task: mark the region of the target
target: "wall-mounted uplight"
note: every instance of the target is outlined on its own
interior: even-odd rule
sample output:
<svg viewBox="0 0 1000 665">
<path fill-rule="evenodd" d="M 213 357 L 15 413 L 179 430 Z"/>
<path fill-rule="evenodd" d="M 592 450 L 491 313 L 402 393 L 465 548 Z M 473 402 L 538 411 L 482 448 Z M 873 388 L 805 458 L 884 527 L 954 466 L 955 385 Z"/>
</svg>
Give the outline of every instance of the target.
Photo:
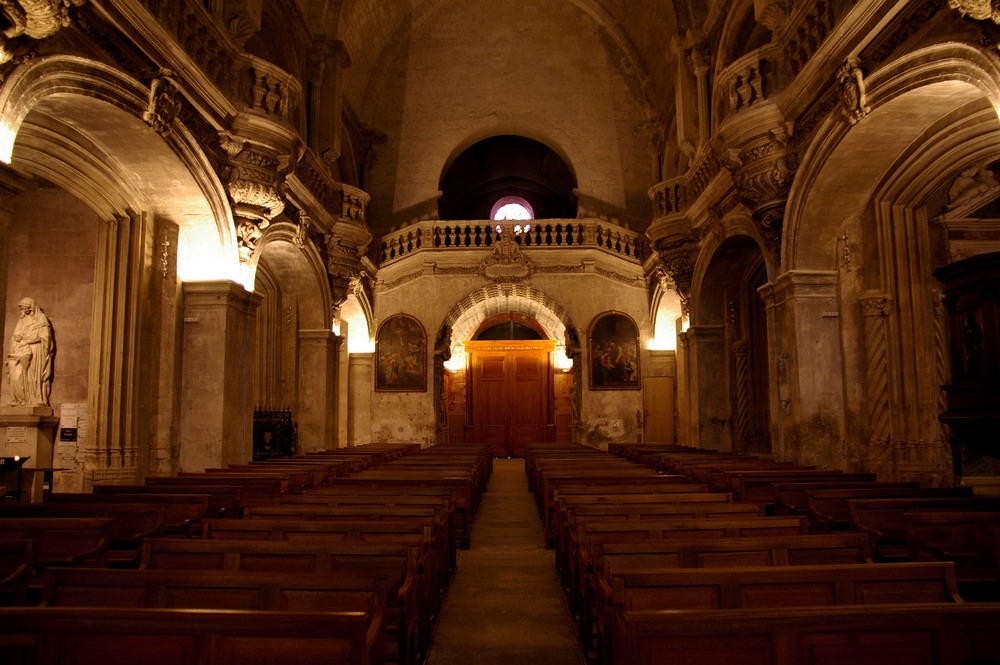
<svg viewBox="0 0 1000 665">
<path fill-rule="evenodd" d="M 456 373 L 466 368 L 466 362 L 467 356 L 462 344 L 458 344 L 453 346 L 450 359 L 443 363 L 444 368 L 451 373 Z"/>
</svg>

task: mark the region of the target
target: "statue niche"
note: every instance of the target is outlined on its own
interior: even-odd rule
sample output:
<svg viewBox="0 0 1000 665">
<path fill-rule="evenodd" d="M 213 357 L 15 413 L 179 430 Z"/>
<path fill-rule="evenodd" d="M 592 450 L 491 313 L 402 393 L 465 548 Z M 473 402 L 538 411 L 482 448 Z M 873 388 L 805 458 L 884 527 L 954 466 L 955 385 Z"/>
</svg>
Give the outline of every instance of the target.
<svg viewBox="0 0 1000 665">
<path fill-rule="evenodd" d="M 6 357 L 6 369 L 11 392 L 10 406 L 49 406 L 54 352 L 54 340 L 50 321 L 38 306 L 34 299 L 25 297 L 18 302 L 19 317 L 10 341 L 10 351 Z"/>
</svg>

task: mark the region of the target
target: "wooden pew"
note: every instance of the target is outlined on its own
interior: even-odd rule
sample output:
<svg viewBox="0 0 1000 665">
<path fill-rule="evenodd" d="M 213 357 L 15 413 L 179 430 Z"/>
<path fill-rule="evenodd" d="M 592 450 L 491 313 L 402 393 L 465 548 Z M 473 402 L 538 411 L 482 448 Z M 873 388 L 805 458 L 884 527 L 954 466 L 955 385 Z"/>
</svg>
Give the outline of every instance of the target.
<svg viewBox="0 0 1000 665">
<path fill-rule="evenodd" d="M 614 665 L 637 665 L 653 663 L 697 663 L 701 665 L 885 665 L 893 664 L 956 665 L 997 662 L 1000 656 L 995 626 L 1000 625 L 1000 605 L 992 604 L 931 604 L 785 608 L 751 610 L 629 611 L 620 615 L 622 638 L 616 641 Z"/>
<path fill-rule="evenodd" d="M 420 660 L 430 640 L 429 615 L 418 601 L 418 546 L 402 544 L 346 543 L 300 543 L 234 540 L 168 539 L 148 539 L 143 546 L 141 569 L 164 570 L 202 570 L 261 573 L 281 573 L 298 575 L 304 578 L 334 574 L 347 574 L 385 578 L 387 598 L 386 624 L 389 658 L 395 662 L 413 664 Z"/>
<path fill-rule="evenodd" d="M 856 499 L 936 499 L 973 498 L 971 488 L 955 487 L 942 487 L 938 488 L 854 488 L 809 490 L 805 492 L 806 508 L 813 531 L 818 532 L 827 532 L 835 530 L 848 530 L 851 526 L 851 517 L 848 501 Z"/>
<path fill-rule="evenodd" d="M 836 605 L 892 605 L 912 603 L 960 603 L 952 564 L 944 563 L 909 563 L 888 565 L 847 565 L 750 568 L 687 569 L 611 573 L 612 605 L 598 620 L 599 648 L 606 662 L 612 662 L 617 643 L 628 639 L 623 614 L 636 610 L 684 610 L 813 607 Z"/>
<path fill-rule="evenodd" d="M 209 496 L 205 494 L 159 494 L 134 492 L 135 493 L 107 493 L 99 495 L 92 493 L 54 493 L 45 499 L 47 503 L 62 504 L 100 503 L 105 504 L 146 504 L 163 505 L 165 510 L 163 529 L 165 535 L 189 536 L 200 528 L 200 522 L 209 516 Z"/>
<path fill-rule="evenodd" d="M 877 479 L 874 473 L 847 473 L 836 471 L 813 469 L 788 469 L 786 470 L 731 470 L 723 472 L 720 482 L 720 489 L 733 492 L 737 501 L 773 506 L 776 502 L 773 484 L 780 482 L 827 481 L 834 482 L 872 482 Z"/>
<path fill-rule="evenodd" d="M 35 568 L 37 540 L 0 540 L 0 606 L 23 605 L 27 602 L 30 577 Z"/>
<path fill-rule="evenodd" d="M 610 573 L 614 570 L 632 570 L 678 568 L 754 567 L 847 564 L 872 563 L 871 540 L 863 534 L 818 535 L 725 539 L 691 542 L 662 540 L 627 543 L 596 543 L 592 546 L 593 570 L 581 571 L 582 577 L 577 582 L 580 586 L 579 627 L 585 648 L 589 648 L 593 637 L 594 621 L 599 608 L 610 607 L 612 595 Z"/>
<path fill-rule="evenodd" d="M 977 511 L 973 512 L 951 511 L 945 513 L 929 512 L 904 513 L 905 535 L 911 549 L 911 559 L 918 561 L 950 561 L 955 563 L 960 592 L 966 600 L 987 601 L 1000 601 L 1000 512 Z"/>
<path fill-rule="evenodd" d="M 6 662 L 39 665 L 130 665 L 214 665 L 292 663 L 301 665 L 369 665 L 366 646 L 368 619 L 363 612 L 283 612 L 216 610 L 85 608 L 20 608 L 0 608 L 0 647 Z"/>
<path fill-rule="evenodd" d="M 241 488 L 234 485 L 186 484 L 162 484 L 158 486 L 154 483 L 147 485 L 108 485 L 98 484 L 93 487 L 93 493 L 100 500 L 109 495 L 118 494 L 133 495 L 137 494 L 172 495 L 184 495 L 207 496 L 208 500 L 208 509 L 206 517 L 216 517 L 237 518 L 241 516 Z"/>
<path fill-rule="evenodd" d="M 40 607 L 93 607 L 255 610 L 307 612 L 362 612 L 368 617 L 366 646 L 370 663 L 383 663 L 385 659 L 386 580 L 375 576 L 341 575 L 302 576 L 297 574 L 223 571 L 123 570 L 73 568 L 49 568 L 45 575 L 45 586 Z"/>
<path fill-rule="evenodd" d="M 106 518 L 60 518 L 56 517 L 24 518 L 0 518 L 0 541 L 17 541 L 32 540 L 37 542 L 35 549 L 35 567 L 29 580 L 29 602 L 38 601 L 34 592 L 40 592 L 42 584 L 42 574 L 46 568 L 53 566 L 78 566 L 103 567 L 106 560 L 110 535 L 111 520 Z"/>
<path fill-rule="evenodd" d="M 846 489 L 909 488 L 913 489 L 921 487 L 918 482 L 884 482 L 880 481 L 868 482 L 819 481 L 811 482 L 787 482 L 773 483 L 775 498 L 776 515 L 808 514 L 806 499 L 806 490 Z"/>
<path fill-rule="evenodd" d="M 914 512 L 961 512 L 980 511 L 991 512 L 1000 511 L 1000 498 L 969 498 L 943 499 L 901 498 L 897 499 L 857 499 L 848 501 L 852 527 L 856 531 L 869 534 L 873 540 L 877 559 L 885 561 L 894 561 L 907 560 L 910 555 L 910 546 L 906 538 L 906 522 L 904 514 Z"/>
<path fill-rule="evenodd" d="M 154 491 L 175 491 L 163 489 L 168 487 L 172 488 L 187 487 L 187 491 L 196 492 L 207 487 L 227 486 L 238 487 L 240 491 L 240 506 L 277 504 L 279 498 L 286 490 L 280 477 L 268 476 L 261 476 L 234 473 L 226 475 L 193 474 L 180 477 L 148 477 L 145 481 L 146 486 L 156 488 Z"/>
</svg>

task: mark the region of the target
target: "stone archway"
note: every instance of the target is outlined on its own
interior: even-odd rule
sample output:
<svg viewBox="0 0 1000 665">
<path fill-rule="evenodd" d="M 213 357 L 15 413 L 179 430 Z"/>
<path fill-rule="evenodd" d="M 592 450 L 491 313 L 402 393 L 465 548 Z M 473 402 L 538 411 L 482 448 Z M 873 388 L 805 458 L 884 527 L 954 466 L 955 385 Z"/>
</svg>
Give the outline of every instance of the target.
<svg viewBox="0 0 1000 665">
<path fill-rule="evenodd" d="M 544 333 L 556 350 L 551 359 L 546 358 L 545 381 L 549 382 L 546 390 L 549 395 L 546 407 L 546 432 L 543 436 L 555 441 L 572 441 L 577 426 L 581 400 L 579 339 L 576 329 L 564 308 L 545 294 L 530 286 L 519 284 L 494 284 L 469 294 L 455 305 L 446 317 L 439 331 L 436 347 L 435 378 L 435 403 L 438 414 L 439 436 L 454 441 L 465 441 L 477 422 L 472 411 L 476 403 L 470 388 L 482 369 L 474 366 L 466 354 L 464 343 L 471 340 L 483 322 L 514 313 L 530 321 L 532 325 Z M 491 355 L 497 359 L 506 355 L 499 349 Z M 511 344 L 510 353 L 516 352 Z"/>
</svg>

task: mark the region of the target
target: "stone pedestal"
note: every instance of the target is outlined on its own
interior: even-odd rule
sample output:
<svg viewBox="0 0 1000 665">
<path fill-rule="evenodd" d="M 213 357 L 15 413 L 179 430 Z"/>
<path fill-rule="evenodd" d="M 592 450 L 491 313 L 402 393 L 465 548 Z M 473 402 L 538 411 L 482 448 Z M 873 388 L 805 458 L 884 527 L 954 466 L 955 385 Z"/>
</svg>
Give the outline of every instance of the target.
<svg viewBox="0 0 1000 665">
<path fill-rule="evenodd" d="M 19 501 L 37 503 L 42 502 L 46 471 L 51 471 L 52 467 L 54 441 L 58 418 L 53 415 L 53 408 L 38 406 L 36 407 L 0 407 L 0 457 L 30 457 L 22 469 L 22 495 Z"/>
</svg>

